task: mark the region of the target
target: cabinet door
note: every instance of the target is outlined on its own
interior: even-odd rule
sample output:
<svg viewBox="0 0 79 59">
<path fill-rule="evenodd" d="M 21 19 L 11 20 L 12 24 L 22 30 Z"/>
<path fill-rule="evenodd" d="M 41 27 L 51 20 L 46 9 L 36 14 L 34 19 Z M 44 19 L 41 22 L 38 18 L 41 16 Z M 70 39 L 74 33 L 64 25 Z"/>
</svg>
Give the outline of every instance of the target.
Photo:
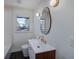
<svg viewBox="0 0 79 59">
<path fill-rule="evenodd" d="M 51 51 L 47 52 L 36 54 L 36 59 L 55 59 L 55 51 Z"/>
</svg>

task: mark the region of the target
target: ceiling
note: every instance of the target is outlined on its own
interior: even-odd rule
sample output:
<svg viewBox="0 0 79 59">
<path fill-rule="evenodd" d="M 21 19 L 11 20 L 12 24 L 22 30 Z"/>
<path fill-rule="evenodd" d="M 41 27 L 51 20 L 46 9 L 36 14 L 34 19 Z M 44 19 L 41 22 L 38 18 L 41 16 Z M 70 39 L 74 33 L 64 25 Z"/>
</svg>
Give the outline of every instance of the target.
<svg viewBox="0 0 79 59">
<path fill-rule="evenodd" d="M 21 7 L 34 9 L 39 5 L 42 0 L 4 0 L 5 5 L 14 6 Z"/>
</svg>

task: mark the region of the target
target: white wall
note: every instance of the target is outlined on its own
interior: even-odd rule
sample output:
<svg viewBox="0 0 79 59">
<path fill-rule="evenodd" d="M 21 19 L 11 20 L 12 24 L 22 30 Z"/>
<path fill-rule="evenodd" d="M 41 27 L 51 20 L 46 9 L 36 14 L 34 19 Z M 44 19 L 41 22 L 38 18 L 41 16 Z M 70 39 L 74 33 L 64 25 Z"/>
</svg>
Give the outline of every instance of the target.
<svg viewBox="0 0 79 59">
<path fill-rule="evenodd" d="M 21 46 L 25 44 L 27 44 L 27 40 L 32 38 L 34 35 L 34 10 L 30 9 L 18 8 L 14 7 L 13 12 L 13 38 L 14 40 L 13 41 L 12 52 L 20 51 L 21 50 Z M 16 29 L 17 29 L 16 24 L 16 18 L 17 16 L 30 17 L 29 22 L 30 20 L 30 31 L 26 32 L 17 32 Z"/>
<path fill-rule="evenodd" d="M 13 36 L 12 31 L 13 27 L 12 29 L 12 8 L 8 7 L 5 6 L 4 11 L 4 53 L 5 57 L 11 47 L 12 43 Z"/>
<path fill-rule="evenodd" d="M 46 6 L 48 6 L 50 8 L 52 19 L 52 27 L 50 33 L 47 35 L 48 39 L 48 44 L 50 44 L 56 48 L 56 53 L 57 59 L 74 59 L 74 50 L 73 46 L 74 38 L 74 0 L 59 0 L 60 2 L 59 6 L 55 8 L 49 6 L 49 1 L 45 0 L 43 0 L 40 4 L 36 10 L 36 12 L 40 12 L 41 14 L 41 10 Z M 37 35 L 37 37 L 41 35 L 43 35 L 40 30 L 39 20 L 36 16 L 35 18 L 34 22 L 35 20 L 34 26 L 35 24 L 35 32 L 36 30 L 35 34 Z"/>
</svg>

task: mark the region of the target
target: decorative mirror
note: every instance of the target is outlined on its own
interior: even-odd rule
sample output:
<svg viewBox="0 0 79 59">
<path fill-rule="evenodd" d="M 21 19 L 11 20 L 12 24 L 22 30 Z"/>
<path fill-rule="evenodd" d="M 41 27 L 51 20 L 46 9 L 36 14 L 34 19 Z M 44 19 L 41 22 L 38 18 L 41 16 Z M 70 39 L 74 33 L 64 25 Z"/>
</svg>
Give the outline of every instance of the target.
<svg viewBox="0 0 79 59">
<path fill-rule="evenodd" d="M 40 29 L 43 34 L 47 35 L 49 32 L 51 28 L 51 16 L 50 11 L 48 7 L 45 7 L 42 12 L 42 16 L 40 18 Z"/>
</svg>

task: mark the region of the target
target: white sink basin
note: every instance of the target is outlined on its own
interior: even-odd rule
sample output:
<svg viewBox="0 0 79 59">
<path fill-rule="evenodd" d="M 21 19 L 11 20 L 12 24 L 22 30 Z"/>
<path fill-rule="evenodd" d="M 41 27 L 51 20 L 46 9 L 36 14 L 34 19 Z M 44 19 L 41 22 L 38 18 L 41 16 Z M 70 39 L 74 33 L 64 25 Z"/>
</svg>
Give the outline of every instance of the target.
<svg viewBox="0 0 79 59">
<path fill-rule="evenodd" d="M 40 53 L 48 51 L 56 50 L 56 49 L 48 44 L 45 44 L 41 42 L 42 41 L 35 39 L 31 39 L 33 40 L 29 40 L 29 43 L 35 54 L 36 53 Z"/>
</svg>

